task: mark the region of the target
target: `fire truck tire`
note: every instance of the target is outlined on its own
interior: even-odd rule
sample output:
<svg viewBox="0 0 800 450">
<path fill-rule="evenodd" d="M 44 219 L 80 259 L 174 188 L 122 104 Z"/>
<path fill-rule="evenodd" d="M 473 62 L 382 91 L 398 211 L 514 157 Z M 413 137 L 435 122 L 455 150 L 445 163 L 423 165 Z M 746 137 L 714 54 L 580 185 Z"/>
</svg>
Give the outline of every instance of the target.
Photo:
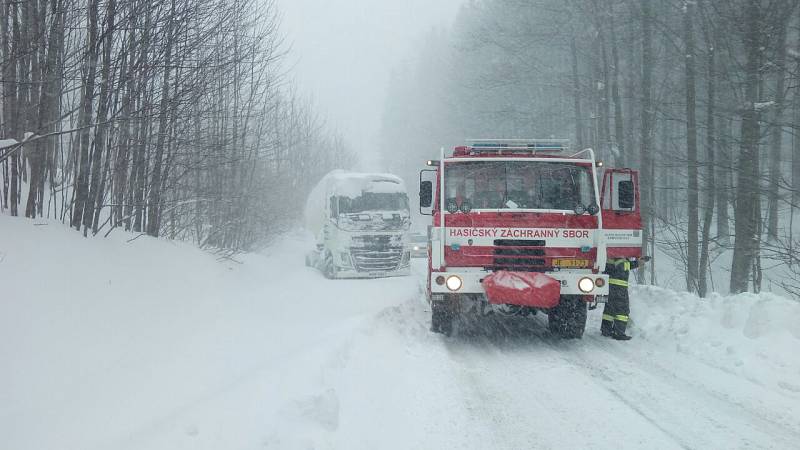
<svg viewBox="0 0 800 450">
<path fill-rule="evenodd" d="M 548 325 L 550 332 L 559 336 L 565 339 L 581 339 L 584 332 L 587 320 L 587 305 L 580 297 L 562 297 L 560 304 L 548 312 Z"/>
<path fill-rule="evenodd" d="M 453 330 L 454 314 L 451 304 L 447 301 L 435 301 L 431 303 L 431 309 L 432 313 L 431 318 L 431 332 L 442 334 L 448 336 L 452 335 Z"/>
</svg>

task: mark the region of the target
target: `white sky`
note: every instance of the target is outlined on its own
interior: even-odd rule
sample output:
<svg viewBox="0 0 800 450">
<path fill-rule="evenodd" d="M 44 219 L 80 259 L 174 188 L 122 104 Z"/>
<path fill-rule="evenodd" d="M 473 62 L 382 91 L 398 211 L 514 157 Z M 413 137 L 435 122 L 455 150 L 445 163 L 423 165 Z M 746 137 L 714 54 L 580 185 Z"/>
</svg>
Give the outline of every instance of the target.
<svg viewBox="0 0 800 450">
<path fill-rule="evenodd" d="M 283 30 L 292 46 L 289 62 L 294 69 L 291 74 L 297 81 L 301 92 L 312 97 L 329 124 L 343 133 L 347 140 L 362 156 L 362 160 L 367 166 L 371 165 L 370 154 L 379 130 L 385 95 L 390 72 L 411 54 L 418 39 L 431 28 L 437 26 L 450 26 L 463 0 L 277 0 L 283 15 Z"/>
</svg>

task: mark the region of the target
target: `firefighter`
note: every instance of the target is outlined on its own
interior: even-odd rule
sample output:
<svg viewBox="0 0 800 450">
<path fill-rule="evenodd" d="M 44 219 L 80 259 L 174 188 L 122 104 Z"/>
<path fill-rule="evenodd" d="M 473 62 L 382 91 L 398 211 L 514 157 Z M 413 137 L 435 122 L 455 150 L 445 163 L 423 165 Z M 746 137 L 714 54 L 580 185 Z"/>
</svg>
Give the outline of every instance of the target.
<svg viewBox="0 0 800 450">
<path fill-rule="evenodd" d="M 628 341 L 632 337 L 625 334 L 630 312 L 629 295 L 628 291 L 630 271 L 640 267 L 644 262 L 649 261 L 650 257 L 644 257 L 638 260 L 632 260 L 625 258 L 608 260 L 605 273 L 609 275 L 609 293 L 608 300 L 604 308 L 601 327 L 602 335 L 618 340 Z"/>
</svg>

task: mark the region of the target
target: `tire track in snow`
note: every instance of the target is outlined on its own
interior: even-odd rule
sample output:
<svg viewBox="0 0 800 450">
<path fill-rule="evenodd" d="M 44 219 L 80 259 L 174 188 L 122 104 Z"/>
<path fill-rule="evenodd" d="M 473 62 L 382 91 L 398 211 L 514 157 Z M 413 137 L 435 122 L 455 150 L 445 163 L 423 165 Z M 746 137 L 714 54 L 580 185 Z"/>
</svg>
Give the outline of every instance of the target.
<svg viewBox="0 0 800 450">
<path fill-rule="evenodd" d="M 762 414 L 746 410 L 740 402 L 734 402 L 712 390 L 715 386 L 705 386 L 663 366 L 649 367 L 650 360 L 645 355 L 632 353 L 629 345 L 588 334 L 575 351 L 573 341 L 560 341 L 539 333 L 538 338 L 564 355 L 565 360 L 589 374 L 594 374 L 593 380 L 686 448 L 720 447 L 720 439 L 729 446 L 743 446 L 761 448 L 772 448 L 778 440 L 784 448 L 792 447 L 799 437 L 798 432 L 766 418 Z M 743 428 L 749 431 L 747 435 L 742 435 Z M 732 438 L 738 438 L 739 442 L 731 442 Z"/>
<path fill-rule="evenodd" d="M 703 413 L 705 419 L 735 436 L 741 427 L 749 428 L 756 434 L 760 434 L 783 442 L 782 446 L 789 447 L 800 440 L 800 422 L 792 426 L 784 415 L 787 410 L 794 411 L 791 403 L 783 405 L 786 401 L 765 387 L 693 358 L 686 358 L 680 362 L 693 367 L 692 376 L 686 376 L 686 372 L 673 370 L 661 361 L 655 360 L 646 354 L 635 354 L 630 348 L 621 346 L 612 349 L 615 343 L 598 336 L 587 336 L 591 346 L 584 348 L 578 356 L 586 368 L 602 367 L 603 379 L 610 383 L 614 383 L 615 374 L 629 373 L 633 367 L 638 371 L 639 379 L 647 377 L 672 387 L 681 388 L 684 401 L 679 403 L 692 403 L 698 407 L 691 410 L 695 413 Z M 722 416 L 740 420 L 738 424 L 732 425 L 721 420 Z M 709 369 L 715 372 L 710 384 L 703 384 L 701 380 L 707 379 Z M 773 406 L 770 410 L 764 407 L 762 400 L 766 394 Z M 770 438 L 757 442 L 744 442 L 749 446 L 764 446 L 758 442 L 770 442 Z M 763 404 L 758 410 L 753 409 L 756 404 Z M 724 391 L 720 388 L 723 384 L 729 389 Z M 613 360 L 615 364 L 608 364 L 608 360 Z M 733 397 L 749 397 L 744 400 Z M 591 353 L 598 350 L 604 354 Z"/>
<path fill-rule="evenodd" d="M 515 385 L 540 389 L 554 386 L 546 374 L 554 364 L 564 366 L 563 388 L 569 389 L 569 384 L 584 382 L 597 387 L 648 424 L 651 429 L 650 436 L 661 434 L 673 445 L 682 448 L 734 447 L 765 448 L 791 448 L 800 438 L 797 429 L 778 410 L 783 402 L 775 403 L 772 410 L 753 409 L 754 403 L 747 401 L 767 391 L 762 387 L 735 377 L 718 384 L 702 384 L 702 378 L 669 370 L 664 363 L 656 364 L 646 354 L 638 354 L 618 343 L 588 334 L 583 341 L 563 341 L 550 337 L 543 322 L 537 319 L 534 325 L 515 329 L 511 327 L 443 340 L 455 362 L 463 367 L 466 402 L 485 404 L 484 410 L 477 409 L 477 415 L 485 413 L 485 419 L 499 416 L 505 418 L 498 425 L 500 436 L 505 422 L 541 410 L 543 405 L 558 399 L 557 395 L 540 390 L 538 400 L 526 395 L 509 395 Z M 589 395 L 584 405 L 573 411 L 549 408 L 548 414 L 570 421 L 600 406 L 596 403 L 603 395 Z M 738 391 L 742 385 L 752 387 L 746 395 Z M 717 380 L 716 375 L 704 373 L 706 379 Z M 632 426 L 629 422 L 619 429 L 629 430 Z M 529 444 L 518 439 L 516 444 Z M 784 420 L 775 420 L 776 414 Z"/>
<path fill-rule="evenodd" d="M 462 367 L 465 403 L 478 405 L 474 410 L 474 421 L 482 423 L 491 418 L 494 435 L 503 448 L 638 448 L 642 447 L 687 448 L 686 443 L 677 436 L 606 388 L 597 390 L 590 374 L 570 361 L 564 354 L 564 350 L 552 347 L 548 342 L 550 336 L 538 334 L 537 325 L 530 321 L 527 326 L 514 332 L 501 328 L 486 332 L 480 331 L 472 336 L 460 336 L 444 341 L 455 363 Z M 606 423 L 601 430 L 591 430 L 587 419 L 596 418 Z M 620 440 L 620 429 L 633 438 Z"/>
</svg>

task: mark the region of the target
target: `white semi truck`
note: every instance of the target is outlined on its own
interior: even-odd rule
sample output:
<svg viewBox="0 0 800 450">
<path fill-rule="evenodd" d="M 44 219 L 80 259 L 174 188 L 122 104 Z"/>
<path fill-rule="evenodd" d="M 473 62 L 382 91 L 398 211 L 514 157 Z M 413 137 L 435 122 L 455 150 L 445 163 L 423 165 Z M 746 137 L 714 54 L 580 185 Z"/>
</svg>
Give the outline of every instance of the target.
<svg viewBox="0 0 800 450">
<path fill-rule="evenodd" d="M 306 255 L 306 266 L 319 268 L 327 278 L 372 278 L 409 275 L 409 256 L 408 233 L 410 226 L 410 208 L 405 184 L 399 177 L 389 174 L 358 173 L 335 171 L 325 176 L 310 194 L 307 202 L 305 214 L 306 228 L 314 234 L 317 246 Z"/>
</svg>

